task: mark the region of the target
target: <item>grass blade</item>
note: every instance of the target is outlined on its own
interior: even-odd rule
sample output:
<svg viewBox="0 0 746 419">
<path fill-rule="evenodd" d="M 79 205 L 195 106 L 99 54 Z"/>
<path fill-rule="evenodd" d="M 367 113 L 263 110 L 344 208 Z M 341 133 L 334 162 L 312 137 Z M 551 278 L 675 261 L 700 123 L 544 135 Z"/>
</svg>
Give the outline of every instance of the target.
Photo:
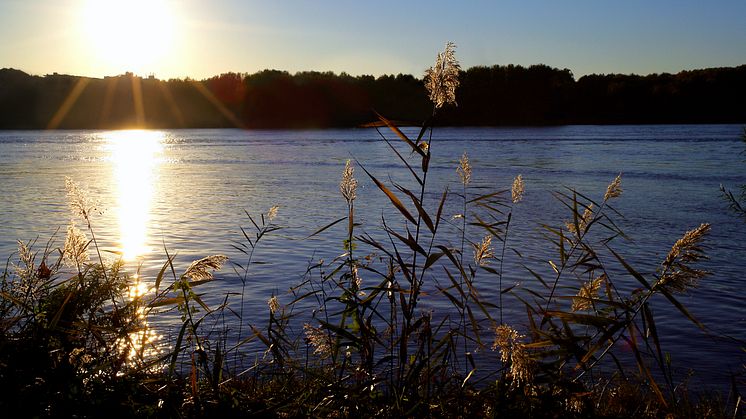
<svg viewBox="0 0 746 419">
<path fill-rule="evenodd" d="M 414 218 L 395 194 L 391 191 L 369 172 L 367 170 L 363 165 L 357 162 L 362 169 L 371 179 L 382 192 L 384 192 L 391 202 L 399 211 L 399 212 L 413 224 L 418 224 Z"/>
<path fill-rule="evenodd" d="M 401 139 L 412 148 L 413 151 L 419 153 L 423 158 L 427 155 L 413 142 L 394 124 L 389 120 L 377 112 L 374 111 L 377 117 L 397 135 Z"/>
</svg>

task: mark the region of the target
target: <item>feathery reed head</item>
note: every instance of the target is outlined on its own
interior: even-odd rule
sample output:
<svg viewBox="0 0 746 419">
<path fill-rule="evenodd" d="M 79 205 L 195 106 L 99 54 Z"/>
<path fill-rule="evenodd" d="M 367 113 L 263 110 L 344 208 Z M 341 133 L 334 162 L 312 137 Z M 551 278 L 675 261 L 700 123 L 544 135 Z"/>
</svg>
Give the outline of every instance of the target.
<svg viewBox="0 0 746 419">
<path fill-rule="evenodd" d="M 279 207 L 278 205 L 274 205 L 269 209 L 267 214 L 267 218 L 269 222 L 273 221 L 274 218 L 276 218 L 278 211 Z"/>
<path fill-rule="evenodd" d="M 514 204 L 519 202 L 522 200 L 525 189 L 524 183 L 521 174 L 518 174 L 514 180 L 511 189 L 511 199 Z"/>
<path fill-rule="evenodd" d="M 205 280 L 209 280 L 213 279 L 213 275 L 212 271 L 221 269 L 223 264 L 228 260 L 228 257 L 221 255 L 212 255 L 192 262 L 185 272 L 183 276 L 187 277 L 194 281 Z"/>
<path fill-rule="evenodd" d="M 592 221 L 594 213 L 594 206 L 591 202 L 585 209 L 582 215 L 578 218 L 577 229 L 574 221 L 569 221 L 565 222 L 566 229 L 572 233 L 579 235 L 583 233 L 590 222 Z"/>
<path fill-rule="evenodd" d="M 80 216 L 87 220 L 91 211 L 96 208 L 96 203 L 90 197 L 89 193 L 83 189 L 75 182 L 71 178 L 66 176 L 65 179 L 65 186 L 68 199 L 68 203 L 72 213 L 78 216 Z"/>
<path fill-rule="evenodd" d="M 345 199 L 350 204 L 355 200 L 356 196 L 356 191 L 358 182 L 354 177 L 354 166 L 353 168 L 350 158 L 346 162 L 344 171 L 342 179 L 340 183 L 340 191 Z"/>
<path fill-rule="evenodd" d="M 273 295 L 269 299 L 267 303 L 271 314 L 275 314 L 280 308 L 280 305 L 277 296 Z"/>
<path fill-rule="evenodd" d="M 621 172 L 607 187 L 606 192 L 604 196 L 604 202 L 609 200 L 620 196 L 623 191 L 621 185 Z"/>
<path fill-rule="evenodd" d="M 68 226 L 63 250 L 64 262 L 70 266 L 79 266 L 84 263 L 89 261 L 89 256 L 87 252 L 88 240 L 84 232 L 79 229 L 75 223 L 71 221 Z"/>
<path fill-rule="evenodd" d="M 473 245 L 474 249 L 474 260 L 477 266 L 485 266 L 488 264 L 489 260 L 495 258 L 494 252 L 492 246 L 492 236 L 488 233 L 482 240 L 479 244 Z"/>
<path fill-rule="evenodd" d="M 436 108 L 440 108 L 446 104 L 452 104 L 456 105 L 455 91 L 459 84 L 458 76 L 459 78 L 460 64 L 456 59 L 454 53 L 456 45 L 450 41 L 446 45 L 445 50 L 437 55 L 436 62 L 434 66 L 425 71 L 425 81 L 430 99 L 434 104 Z"/>
<path fill-rule="evenodd" d="M 685 233 L 683 237 L 677 241 L 667 255 L 661 267 L 661 275 L 656 286 L 664 287 L 673 292 L 686 292 L 689 288 L 696 287 L 700 279 L 708 275 L 709 272 L 693 268 L 689 265 L 707 258 L 700 244 L 704 237 L 710 230 L 710 224 L 704 223 L 698 227 Z"/>
<path fill-rule="evenodd" d="M 513 379 L 515 386 L 524 383 L 530 385 L 533 380 L 534 361 L 527 350 L 522 340 L 525 336 L 521 335 L 513 328 L 504 324 L 495 327 L 495 338 L 492 349 L 499 349 L 502 363 L 506 363 L 510 362 L 510 375 Z"/>
<path fill-rule="evenodd" d="M 456 170 L 460 178 L 463 185 L 466 186 L 470 183 L 472 172 L 472 168 L 468 156 L 466 152 L 464 152 L 461 157 L 459 161 L 459 165 Z"/>
<path fill-rule="evenodd" d="M 14 262 L 13 267 L 17 276 L 23 280 L 27 280 L 31 279 L 35 272 L 34 264 L 35 254 L 26 243 L 17 239 L 19 264 L 17 266 Z"/>
<path fill-rule="evenodd" d="M 572 305 L 571 309 L 573 312 L 589 310 L 594 307 L 591 300 L 598 297 L 601 285 L 606 281 L 606 274 L 602 274 L 597 278 L 583 284 L 576 296 L 572 301 Z"/>
<path fill-rule="evenodd" d="M 500 325 L 495 327 L 495 338 L 492 347 L 493 350 L 500 349 L 501 355 L 501 360 L 506 363 L 509 359 L 510 349 L 511 344 L 520 337 L 519 333 L 511 327 L 505 324 Z"/>
<path fill-rule="evenodd" d="M 314 327 L 307 323 L 305 323 L 303 327 L 306 335 L 306 340 L 314 349 L 313 353 L 323 359 L 330 357 L 332 352 L 332 347 L 329 335 L 325 331 L 320 328 Z"/>
</svg>

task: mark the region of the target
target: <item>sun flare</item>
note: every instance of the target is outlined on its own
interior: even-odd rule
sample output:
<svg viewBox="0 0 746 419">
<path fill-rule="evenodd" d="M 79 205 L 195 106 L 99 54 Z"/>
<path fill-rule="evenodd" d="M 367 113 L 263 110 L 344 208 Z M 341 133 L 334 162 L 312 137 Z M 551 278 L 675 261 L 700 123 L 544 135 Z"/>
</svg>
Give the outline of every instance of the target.
<svg viewBox="0 0 746 419">
<path fill-rule="evenodd" d="M 101 65 L 119 69 L 119 71 L 150 72 L 161 62 L 173 46 L 175 34 L 175 21 L 173 12 L 165 0 L 85 0 L 81 10 L 81 26 L 84 30 L 84 45 Z"/>
</svg>

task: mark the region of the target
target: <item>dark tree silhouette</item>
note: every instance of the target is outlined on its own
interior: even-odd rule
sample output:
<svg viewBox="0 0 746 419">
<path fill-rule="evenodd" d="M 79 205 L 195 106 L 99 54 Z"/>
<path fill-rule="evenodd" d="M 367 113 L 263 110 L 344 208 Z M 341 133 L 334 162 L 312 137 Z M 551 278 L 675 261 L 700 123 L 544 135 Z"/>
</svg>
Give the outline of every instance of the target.
<svg viewBox="0 0 746 419">
<path fill-rule="evenodd" d="M 0 129 L 90 128 L 94 129 L 136 127 L 165 128 L 215 128 L 230 127 L 253 128 L 313 128 L 358 126 L 374 119 L 373 109 L 398 121 L 422 121 L 432 110 L 421 80 L 411 75 L 355 76 L 325 72 L 301 72 L 294 74 L 273 69 L 251 74 L 227 73 L 201 81 L 174 79 L 166 81 L 127 74 L 99 79 L 54 74 L 40 77 L 12 69 L 1 69 L 0 74 Z M 458 106 L 446 109 L 439 117 L 439 124 L 482 126 L 568 124 L 684 123 L 743 123 L 746 119 L 746 66 L 685 71 L 676 74 L 626 75 L 588 75 L 576 80 L 570 70 L 540 65 L 525 67 L 515 65 L 476 66 L 462 72 L 457 96 Z"/>
</svg>

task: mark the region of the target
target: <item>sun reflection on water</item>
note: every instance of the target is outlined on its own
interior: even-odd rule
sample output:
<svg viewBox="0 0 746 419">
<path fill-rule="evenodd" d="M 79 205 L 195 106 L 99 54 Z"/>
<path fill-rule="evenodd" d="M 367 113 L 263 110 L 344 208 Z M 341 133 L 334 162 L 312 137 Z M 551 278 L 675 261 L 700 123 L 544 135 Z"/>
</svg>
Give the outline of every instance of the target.
<svg viewBox="0 0 746 419">
<path fill-rule="evenodd" d="M 160 354 L 162 350 L 157 346 L 164 337 L 148 325 L 147 320 L 146 308 L 143 306 L 139 306 L 136 314 L 142 322 L 142 327 L 137 331 L 130 333 L 126 341 L 127 355 L 130 360 L 136 361 L 154 357 Z M 142 298 L 153 289 L 140 279 L 139 273 L 132 276 L 133 281 L 130 285 L 129 290 L 129 298 L 133 300 Z M 153 368 L 158 368 L 157 365 Z"/>
<path fill-rule="evenodd" d="M 158 131 L 136 130 L 110 132 L 106 134 L 107 143 L 106 147 L 110 154 L 110 158 L 113 164 L 114 178 L 117 186 L 118 214 L 120 237 L 119 249 L 125 261 L 131 261 L 151 251 L 147 245 L 148 233 L 152 200 L 159 165 L 162 160 L 164 133 Z"/>
<path fill-rule="evenodd" d="M 118 249 L 123 260 L 131 262 L 140 259 L 149 252 L 148 241 L 152 203 L 159 166 L 163 159 L 163 151 L 164 133 L 157 131 L 135 130 L 109 132 L 105 134 L 105 148 L 108 152 L 113 169 L 113 179 L 116 186 L 117 206 L 117 215 L 119 227 L 119 238 Z M 158 354 L 157 343 L 162 337 L 147 324 L 145 308 L 139 307 L 137 314 L 143 321 L 141 329 L 133 333 L 123 342 L 129 350 L 128 357 L 133 360 Z M 139 274 L 134 274 L 128 291 L 130 300 L 142 298 L 152 289 L 149 283 L 140 278 Z"/>
</svg>

